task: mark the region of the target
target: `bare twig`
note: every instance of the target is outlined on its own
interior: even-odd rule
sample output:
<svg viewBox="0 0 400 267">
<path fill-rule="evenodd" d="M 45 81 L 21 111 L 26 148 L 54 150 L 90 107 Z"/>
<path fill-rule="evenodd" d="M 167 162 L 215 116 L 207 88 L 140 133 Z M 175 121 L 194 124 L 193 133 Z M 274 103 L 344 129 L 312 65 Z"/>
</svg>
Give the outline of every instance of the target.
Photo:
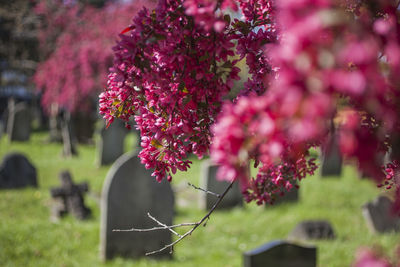
<svg viewBox="0 0 400 267">
<path fill-rule="evenodd" d="M 224 191 L 221 195 L 199 188 L 189 183 L 189 184 L 195 188 L 203 191 L 207 193 L 212 193 L 213 195 L 217 195 L 218 199 L 213 206 L 204 217 L 197 222 L 193 223 L 183 223 L 175 225 L 168 226 L 160 222 L 148 213 L 148 216 L 158 224 L 162 226 L 145 229 L 138 229 L 134 228 L 122 230 L 120 229 L 114 229 L 113 232 L 133 232 L 131 231 L 140 232 L 145 232 L 157 230 L 163 230 L 167 229 L 179 237 L 178 239 L 171 243 L 166 245 L 158 250 L 152 251 L 145 254 L 147 256 L 155 254 L 163 251 L 169 248 L 173 251 L 173 246 L 180 242 L 181 240 L 190 235 L 201 225 L 205 226 L 211 215 L 221 202 L 225 196 L 229 191 L 232 187 L 234 181 L 232 181 Z M 172 229 L 183 226 L 193 226 L 192 228 L 182 235 L 179 234 Z"/>
<path fill-rule="evenodd" d="M 152 216 L 151 217 L 150 213 L 147 213 L 148 217 L 155 221 L 155 222 L 169 230 L 171 232 L 179 237 L 183 237 L 181 235 L 168 226 L 162 223 Z"/>
<path fill-rule="evenodd" d="M 214 205 L 204 217 L 196 223 L 195 223 L 194 227 L 181 236 L 180 238 L 173 242 L 169 244 L 158 250 L 146 253 L 145 255 L 150 255 L 158 253 L 163 251 L 166 249 L 171 248 L 176 244 L 186 237 L 186 236 L 191 235 L 191 234 L 197 227 L 201 225 L 209 219 L 212 213 L 218 206 L 229 190 L 231 189 L 234 182 L 233 180 L 218 199 Z"/>
<path fill-rule="evenodd" d="M 196 189 L 204 192 L 208 194 L 214 195 L 215 196 L 219 198 L 221 197 L 221 195 L 214 192 L 210 191 L 207 190 L 196 186 L 188 182 L 188 185 L 191 186 Z"/>
<path fill-rule="evenodd" d="M 148 232 L 158 230 L 164 230 L 168 228 L 164 226 L 162 227 L 156 227 L 144 229 L 131 228 L 129 229 L 114 229 L 111 231 L 116 232 L 134 232 L 132 231 L 139 232 Z M 193 226 L 197 224 L 195 223 L 183 223 L 179 224 L 170 226 L 167 227 L 171 229 L 172 229 L 180 227 L 191 226 Z"/>
</svg>

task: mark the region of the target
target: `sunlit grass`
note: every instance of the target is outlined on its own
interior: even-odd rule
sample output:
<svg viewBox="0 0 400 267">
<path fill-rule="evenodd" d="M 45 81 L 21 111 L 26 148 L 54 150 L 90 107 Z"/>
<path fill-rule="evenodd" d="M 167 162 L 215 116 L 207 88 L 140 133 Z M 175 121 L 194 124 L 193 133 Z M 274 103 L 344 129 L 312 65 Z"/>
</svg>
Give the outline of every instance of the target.
<svg viewBox="0 0 400 267">
<path fill-rule="evenodd" d="M 397 243 L 399 243 L 400 234 L 389 234 L 381 235 L 371 234 L 367 228 L 361 213 L 361 205 L 379 195 L 378 189 L 368 180 L 359 180 L 354 168 L 345 166 L 343 178 L 337 179 L 333 178 L 323 179 L 317 176 L 307 178 L 301 184 L 300 203 L 276 206 L 260 207 L 251 203 L 242 208 L 235 208 L 229 211 L 218 211 L 213 214 L 206 227 L 201 227 L 176 246 L 173 261 L 157 261 L 146 259 L 134 261 L 119 258 L 108 262 L 105 266 L 242 266 L 242 253 L 274 239 L 284 239 L 297 223 L 305 219 L 327 219 L 332 223 L 338 238 L 333 241 L 311 242 L 318 247 L 318 266 L 348 266 L 352 263 L 356 249 L 361 246 L 379 245 L 392 254 Z M 110 166 L 98 168 L 95 163 L 96 155 L 95 146 L 79 145 L 79 157 L 65 160 L 61 155 L 62 148 L 60 144 L 46 144 L 47 135 L 43 133 L 35 133 L 29 143 L 8 143 L 4 135 L 0 141 L 0 160 L 7 152 L 16 151 L 23 152 L 38 169 L 39 189 L 29 188 L 21 190 L 0 190 L 0 266 L 101 266 L 99 255 L 99 230 L 100 212 L 96 198 L 87 195 L 86 202 L 93 211 L 93 216 L 89 221 L 80 222 L 69 216 L 57 223 L 50 222 L 50 200 L 49 187 L 59 186 L 58 173 L 62 170 L 69 168 L 76 182 L 88 181 L 93 196 L 100 194 L 103 181 Z M 181 189 L 179 197 L 185 195 L 187 206 L 177 206 L 176 223 L 197 221 L 206 213 L 197 206 L 197 191 L 184 185 L 189 181 L 197 185 L 200 174 L 199 160 L 193 159 L 193 167 L 186 173 L 176 173 L 172 185 Z M 135 141 L 131 135 L 126 142 L 126 151 L 131 149 Z"/>
</svg>

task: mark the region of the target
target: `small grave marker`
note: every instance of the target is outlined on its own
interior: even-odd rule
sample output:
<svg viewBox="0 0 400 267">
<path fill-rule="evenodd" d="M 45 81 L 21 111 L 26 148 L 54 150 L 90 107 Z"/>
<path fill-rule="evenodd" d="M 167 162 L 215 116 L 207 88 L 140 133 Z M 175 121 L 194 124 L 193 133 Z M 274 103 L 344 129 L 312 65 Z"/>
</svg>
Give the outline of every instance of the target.
<svg viewBox="0 0 400 267">
<path fill-rule="evenodd" d="M 400 231 L 400 217 L 392 213 L 392 207 L 393 203 L 388 197 L 384 196 L 380 196 L 372 202 L 366 203 L 362 208 L 362 212 L 368 226 L 371 231 L 375 233 L 381 233 L 393 231 Z"/>
<path fill-rule="evenodd" d="M 290 242 L 286 241 L 273 241 L 263 245 L 251 251 L 244 253 L 244 267 L 269 267 L 267 266 L 276 267 L 316 267 L 317 262 L 316 259 L 316 254 L 317 252 L 316 247 L 310 246 L 300 246 Z"/>
<path fill-rule="evenodd" d="M 105 126 L 101 128 L 100 135 L 100 140 L 98 144 L 98 150 L 99 158 L 98 162 L 100 166 L 110 164 L 112 163 L 122 155 L 124 151 L 124 143 L 125 137 L 128 131 L 124 126 L 123 122 L 119 120 L 115 120 L 107 129 Z"/>
<path fill-rule="evenodd" d="M 7 131 L 8 137 L 10 141 L 25 141 L 29 140 L 31 131 L 31 111 L 26 103 L 22 103 L 14 104 L 10 100 L 9 109 L 9 115 L 7 125 Z"/>
<path fill-rule="evenodd" d="M 200 187 L 213 193 L 220 194 L 231 184 L 227 181 L 221 181 L 217 180 L 216 175 L 218 166 L 212 165 L 210 160 L 206 160 L 202 162 L 201 168 Z M 219 205 L 217 209 L 225 209 L 243 205 L 243 199 L 238 182 L 235 182 L 229 192 L 225 196 Z M 217 196 L 200 191 L 200 208 L 208 210 L 212 208 L 217 200 L 218 200 Z"/>
<path fill-rule="evenodd" d="M 73 132 L 70 113 L 66 111 L 64 111 L 62 115 L 61 127 L 61 131 L 63 143 L 63 155 L 66 157 L 70 157 L 78 154 L 76 147 L 76 139 Z"/>
<path fill-rule="evenodd" d="M 57 219 L 63 216 L 69 212 L 73 215 L 78 219 L 82 220 L 87 218 L 91 215 L 91 210 L 85 206 L 84 201 L 84 193 L 88 192 L 89 188 L 87 183 L 75 184 L 73 183 L 71 175 L 68 171 L 62 171 L 59 176 L 61 184 L 61 187 L 51 188 L 50 192 L 53 199 L 60 199 L 59 205 L 55 205 L 52 210 L 52 218 Z"/>
<path fill-rule="evenodd" d="M 145 253 L 157 250 L 172 242 L 171 232 L 164 230 L 144 232 L 117 232 L 112 230 L 121 229 L 132 229 L 130 228 L 145 229 L 154 227 L 158 225 L 146 215 L 149 213 L 160 222 L 168 225 L 172 225 L 174 210 L 174 197 L 172 189 L 169 183 L 165 180 L 159 184 L 151 175 L 152 171 L 144 168 L 136 154 L 125 154 L 118 159 L 112 166 L 108 173 L 103 187 L 101 205 L 101 227 L 100 234 L 101 246 L 100 250 L 102 259 L 105 260 L 120 256 L 126 258 L 139 258 L 145 256 Z M 168 249 L 160 253 L 154 254 L 154 257 L 172 257 Z"/>
<path fill-rule="evenodd" d="M 25 156 L 19 153 L 12 153 L 5 156 L 0 167 L 0 189 L 23 188 L 29 186 L 38 187 L 36 169 Z"/>
<path fill-rule="evenodd" d="M 0 120 L 0 139 L 1 139 L 4 133 L 4 124 L 1 120 L 1 117 Z"/>
<path fill-rule="evenodd" d="M 328 142 L 325 148 L 324 147 L 322 152 L 321 167 L 321 177 L 330 176 L 335 176 L 339 177 L 341 175 L 342 167 L 342 158 L 340 150 L 338 143 L 338 137 L 336 134 L 332 134 L 329 138 Z"/>
<path fill-rule="evenodd" d="M 275 201 L 273 205 L 277 205 L 285 203 L 293 203 L 298 202 L 299 198 L 299 189 L 298 189 L 294 187 L 289 191 L 285 189 L 284 190 L 284 195 L 282 196 L 278 196 Z M 271 207 L 271 205 L 267 204 L 266 207 Z"/>
<path fill-rule="evenodd" d="M 296 226 L 289 235 L 287 239 L 294 240 L 310 240 L 333 239 L 337 238 L 336 237 L 332 226 L 328 221 L 324 220 L 307 220 L 309 221 L 304 221 L 296 225 Z"/>
</svg>

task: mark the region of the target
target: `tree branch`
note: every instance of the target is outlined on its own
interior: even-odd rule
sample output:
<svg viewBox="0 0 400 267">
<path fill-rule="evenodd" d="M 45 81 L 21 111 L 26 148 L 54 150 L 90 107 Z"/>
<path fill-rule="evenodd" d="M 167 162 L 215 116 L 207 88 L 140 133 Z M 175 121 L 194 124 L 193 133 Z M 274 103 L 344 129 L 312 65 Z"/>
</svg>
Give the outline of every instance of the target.
<svg viewBox="0 0 400 267">
<path fill-rule="evenodd" d="M 196 186 L 190 183 L 187 184 L 190 186 L 191 186 L 196 189 L 204 192 L 208 194 L 214 195 L 215 196 L 219 198 L 220 198 L 220 194 L 215 193 L 211 191 L 206 190 L 202 188 Z"/>
<path fill-rule="evenodd" d="M 171 232 L 179 237 L 183 237 L 181 235 L 168 226 L 162 223 L 152 216 L 151 217 L 150 213 L 147 213 L 148 217 L 155 221 L 155 222 L 169 230 Z"/>
<path fill-rule="evenodd" d="M 138 232 L 145 232 L 157 230 L 162 230 L 167 229 L 179 237 L 178 239 L 171 243 L 166 245 L 158 250 L 152 251 L 145 254 L 147 256 L 155 254 L 163 251 L 169 248 L 173 251 L 173 246 L 180 242 L 181 240 L 190 235 L 201 225 L 205 226 L 211 215 L 221 202 L 225 196 L 229 191 L 232 187 L 235 181 L 232 181 L 224 191 L 221 195 L 213 193 L 215 195 L 217 195 L 218 199 L 213 206 L 204 217 L 197 222 L 193 223 L 185 223 L 169 226 L 162 223 L 157 220 L 148 213 L 148 216 L 158 224 L 162 226 L 145 229 L 139 229 L 133 228 L 124 230 L 118 229 L 114 229 L 113 232 L 129 232 L 133 231 Z M 171 229 L 176 228 L 182 226 L 193 226 L 192 228 L 182 235 L 181 235 Z M 195 188 L 206 192 L 207 194 L 211 192 L 194 186 L 189 184 Z"/>
</svg>

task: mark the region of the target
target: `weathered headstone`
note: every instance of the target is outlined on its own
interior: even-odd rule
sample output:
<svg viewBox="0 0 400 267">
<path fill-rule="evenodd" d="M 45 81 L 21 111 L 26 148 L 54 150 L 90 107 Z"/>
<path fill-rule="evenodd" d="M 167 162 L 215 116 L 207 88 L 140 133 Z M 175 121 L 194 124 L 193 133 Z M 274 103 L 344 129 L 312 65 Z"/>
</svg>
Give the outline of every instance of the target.
<svg viewBox="0 0 400 267">
<path fill-rule="evenodd" d="M 17 188 L 21 188 L 29 186 L 37 187 L 37 174 L 35 168 L 24 155 L 17 153 L 13 153 L 5 156 L 1 165 L 0 166 L 0 188 L 4 189 Z"/>
<path fill-rule="evenodd" d="M 7 127 L 7 131 L 8 137 L 10 141 L 25 141 L 29 140 L 31 132 L 31 111 L 26 103 L 20 103 L 16 104 L 10 103 L 9 108 L 9 114 Z"/>
<path fill-rule="evenodd" d="M 100 134 L 100 139 L 98 145 L 98 152 L 99 156 L 98 162 L 100 166 L 110 164 L 112 163 L 122 155 L 124 151 L 124 143 L 125 137 L 128 131 L 124 126 L 123 122 L 119 120 L 115 120 L 107 129 L 105 126 L 101 129 Z"/>
<path fill-rule="evenodd" d="M 204 160 L 202 163 L 201 168 L 200 187 L 208 191 L 218 194 L 222 194 L 229 185 L 230 183 L 227 181 L 221 181 L 217 180 L 216 175 L 218 166 L 212 165 L 210 160 Z M 225 209 L 243 205 L 243 197 L 240 190 L 239 184 L 240 183 L 236 182 L 225 196 L 219 205 L 217 209 Z M 218 199 L 218 197 L 212 194 L 206 193 L 202 191 L 199 191 L 200 197 L 200 208 L 208 210 L 212 208 Z"/>
<path fill-rule="evenodd" d="M 4 133 L 4 127 L 5 129 L 4 124 L 0 118 L 0 139 L 1 139 Z"/>
<path fill-rule="evenodd" d="M 65 111 L 62 114 L 61 129 L 63 144 L 63 156 L 68 157 L 70 157 L 78 154 L 76 147 L 76 139 L 73 130 L 71 122 L 71 116 L 69 112 Z"/>
<path fill-rule="evenodd" d="M 101 228 L 100 232 L 101 246 L 100 250 L 102 259 L 105 260 L 118 256 L 126 258 L 138 258 L 144 256 L 145 253 L 157 250 L 172 242 L 171 232 L 164 230 L 145 232 L 112 232 L 116 229 L 129 229 L 133 227 L 143 229 L 151 228 L 158 225 L 146 215 L 149 213 L 160 222 L 168 225 L 172 225 L 174 210 L 174 196 L 170 184 L 165 180 L 159 184 L 151 175 L 152 171 L 144 168 L 136 154 L 123 154 L 111 167 L 103 186 L 101 205 Z M 168 249 L 160 253 L 155 254 L 154 257 L 172 257 Z"/>
<path fill-rule="evenodd" d="M 337 176 L 337 177 L 341 175 L 342 167 L 342 158 L 338 142 L 338 138 L 337 134 L 333 133 L 333 134 L 329 136 L 329 139 L 326 145 L 322 150 L 321 167 L 321 177 L 330 176 Z"/>
<path fill-rule="evenodd" d="M 84 144 L 92 143 L 93 139 L 93 135 L 95 128 L 96 119 L 97 113 L 92 111 L 96 109 L 94 107 L 91 111 L 85 112 L 75 112 L 71 118 L 71 121 L 73 125 L 75 136 L 78 142 L 81 143 L 86 143 Z"/>
<path fill-rule="evenodd" d="M 60 116 L 58 104 L 54 103 L 50 105 L 49 124 L 49 141 L 52 142 L 62 142 L 62 138 L 61 125 L 62 117 Z"/>
<path fill-rule="evenodd" d="M 274 203 L 274 205 L 277 205 L 285 203 L 291 203 L 298 202 L 299 198 L 299 189 L 293 187 L 290 191 L 284 189 L 283 193 L 285 194 L 277 197 Z M 270 205 L 265 205 L 268 207 L 270 207 Z"/>
<path fill-rule="evenodd" d="M 393 231 L 400 231 L 400 217 L 392 213 L 392 207 L 393 203 L 388 197 L 384 196 L 380 196 L 372 202 L 366 203 L 362 208 L 362 212 L 368 226 L 371 231 L 375 233 L 381 233 Z"/>
<path fill-rule="evenodd" d="M 324 220 L 308 220 L 300 223 L 296 225 L 296 226 L 288 236 L 288 240 L 311 240 L 332 239 L 336 238 L 332 225 L 328 221 Z"/>
<path fill-rule="evenodd" d="M 317 252 L 316 247 L 310 246 L 300 246 L 290 242 L 286 241 L 273 241 L 263 245 L 251 251 L 244 253 L 244 267 L 269 267 L 267 266 L 276 267 L 315 267 L 317 264 Z"/>
<path fill-rule="evenodd" d="M 59 175 L 61 187 L 51 188 L 50 192 L 53 199 L 57 199 L 61 201 L 55 204 L 52 210 L 52 215 L 53 219 L 57 219 L 65 215 L 69 212 L 78 219 L 82 220 L 87 218 L 91 215 L 91 210 L 85 206 L 84 201 L 84 193 L 88 192 L 89 188 L 87 183 L 78 184 L 74 184 L 72 180 L 71 174 L 67 171 L 62 171 Z"/>
</svg>

